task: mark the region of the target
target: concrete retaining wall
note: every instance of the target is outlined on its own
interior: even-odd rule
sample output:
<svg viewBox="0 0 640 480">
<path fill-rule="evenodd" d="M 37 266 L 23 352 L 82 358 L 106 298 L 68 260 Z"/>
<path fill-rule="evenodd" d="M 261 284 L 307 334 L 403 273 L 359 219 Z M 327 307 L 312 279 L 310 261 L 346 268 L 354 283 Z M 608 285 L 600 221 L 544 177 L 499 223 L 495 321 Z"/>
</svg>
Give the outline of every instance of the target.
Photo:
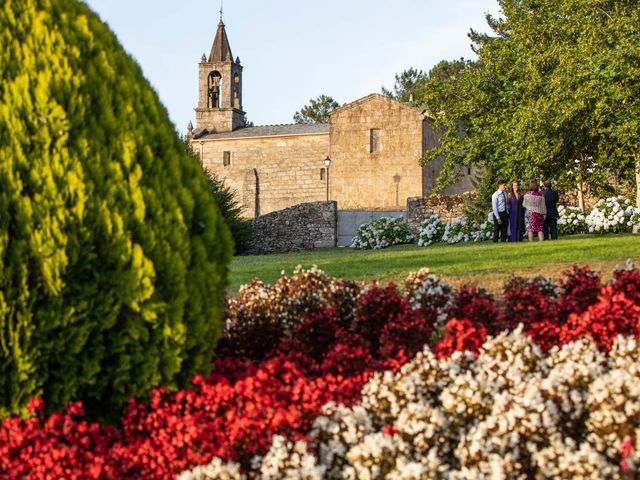
<svg viewBox="0 0 640 480">
<path fill-rule="evenodd" d="M 338 246 L 349 246 L 356 233 L 357 229 L 361 226 L 383 217 L 400 217 L 404 216 L 404 212 L 400 211 L 341 211 L 338 212 Z"/>
</svg>

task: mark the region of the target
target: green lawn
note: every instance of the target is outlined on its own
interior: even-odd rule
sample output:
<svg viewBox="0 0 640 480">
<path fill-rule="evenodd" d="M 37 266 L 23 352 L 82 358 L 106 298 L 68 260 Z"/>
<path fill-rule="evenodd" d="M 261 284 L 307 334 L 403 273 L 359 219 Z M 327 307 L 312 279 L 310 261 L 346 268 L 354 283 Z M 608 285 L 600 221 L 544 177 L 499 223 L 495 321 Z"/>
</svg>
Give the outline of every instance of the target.
<svg viewBox="0 0 640 480">
<path fill-rule="evenodd" d="M 500 290 L 504 281 L 513 275 L 531 276 L 538 273 L 555 278 L 574 263 L 588 264 L 602 272 L 606 279 L 614 266 L 624 264 L 627 259 L 632 259 L 636 264 L 640 264 L 640 235 L 623 234 L 611 235 L 587 235 L 567 237 L 551 242 L 525 242 L 517 244 L 495 244 L 488 242 L 476 244 L 436 245 L 428 247 L 405 245 L 377 251 L 342 248 L 321 249 L 303 252 L 254 256 L 241 256 L 234 258 L 230 270 L 230 291 L 237 291 L 240 285 L 256 277 L 270 283 L 277 279 L 283 270 L 289 275 L 298 264 L 306 268 L 315 265 L 332 276 L 357 280 L 368 280 L 376 278 L 383 281 L 402 280 L 409 272 L 425 267 L 455 285 L 466 283 L 483 286 L 496 291 Z"/>
</svg>

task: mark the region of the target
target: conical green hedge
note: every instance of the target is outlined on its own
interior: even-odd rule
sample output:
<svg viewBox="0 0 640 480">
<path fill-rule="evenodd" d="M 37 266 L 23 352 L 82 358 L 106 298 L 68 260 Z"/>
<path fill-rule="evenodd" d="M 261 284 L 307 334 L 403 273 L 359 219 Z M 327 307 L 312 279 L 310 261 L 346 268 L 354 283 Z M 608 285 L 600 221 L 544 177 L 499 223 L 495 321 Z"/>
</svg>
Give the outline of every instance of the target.
<svg viewBox="0 0 640 480">
<path fill-rule="evenodd" d="M 231 248 L 230 235 L 214 205 L 200 166 L 186 155 L 169 117 L 136 63 L 123 50 L 113 33 L 79 0 L 3 0 L 0 9 L 0 416 L 20 411 L 30 396 L 43 396 L 51 409 L 80 398 L 103 408 L 115 408 L 132 395 L 143 395 L 151 386 L 185 384 L 195 372 L 207 370 L 220 329 L 221 309 Z"/>
</svg>

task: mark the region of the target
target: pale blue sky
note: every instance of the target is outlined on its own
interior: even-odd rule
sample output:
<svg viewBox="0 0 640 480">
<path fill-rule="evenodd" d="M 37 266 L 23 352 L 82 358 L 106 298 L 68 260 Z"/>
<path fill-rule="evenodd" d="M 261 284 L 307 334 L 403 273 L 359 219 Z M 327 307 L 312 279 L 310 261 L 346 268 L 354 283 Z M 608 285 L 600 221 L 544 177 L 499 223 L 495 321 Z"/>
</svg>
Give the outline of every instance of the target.
<svg viewBox="0 0 640 480">
<path fill-rule="evenodd" d="M 471 28 L 487 32 L 485 13 L 498 13 L 497 0 L 327 0 L 319 1 L 287 0 L 225 0 L 224 19 L 233 54 L 240 57 L 243 67 L 243 105 L 249 119 L 256 124 L 292 123 L 293 114 L 311 99 L 323 94 L 332 96 L 340 103 L 348 102 L 393 85 L 395 73 L 412 66 L 427 70 L 442 59 L 473 58 L 467 34 Z M 197 65 L 203 53 L 209 54 L 219 17 L 220 0 L 86 0 L 89 5 L 108 23 L 128 52 L 139 62 L 146 76 L 158 92 L 178 130 L 184 134 L 188 120 L 195 120 L 193 111 L 197 102 Z"/>
</svg>

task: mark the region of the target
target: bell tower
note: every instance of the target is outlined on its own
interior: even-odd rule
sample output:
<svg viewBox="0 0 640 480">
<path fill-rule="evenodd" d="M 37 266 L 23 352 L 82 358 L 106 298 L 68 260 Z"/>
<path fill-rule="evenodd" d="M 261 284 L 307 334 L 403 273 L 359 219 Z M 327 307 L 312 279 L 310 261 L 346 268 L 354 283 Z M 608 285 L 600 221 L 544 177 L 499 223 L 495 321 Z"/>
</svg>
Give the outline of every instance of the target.
<svg viewBox="0 0 640 480">
<path fill-rule="evenodd" d="M 203 53 L 199 66 L 199 101 L 196 110 L 196 130 L 206 130 L 211 133 L 229 132 L 245 126 L 245 113 L 242 108 L 242 68 L 238 56 L 234 61 L 223 21 L 221 15 L 214 40 L 208 59 Z"/>
</svg>

